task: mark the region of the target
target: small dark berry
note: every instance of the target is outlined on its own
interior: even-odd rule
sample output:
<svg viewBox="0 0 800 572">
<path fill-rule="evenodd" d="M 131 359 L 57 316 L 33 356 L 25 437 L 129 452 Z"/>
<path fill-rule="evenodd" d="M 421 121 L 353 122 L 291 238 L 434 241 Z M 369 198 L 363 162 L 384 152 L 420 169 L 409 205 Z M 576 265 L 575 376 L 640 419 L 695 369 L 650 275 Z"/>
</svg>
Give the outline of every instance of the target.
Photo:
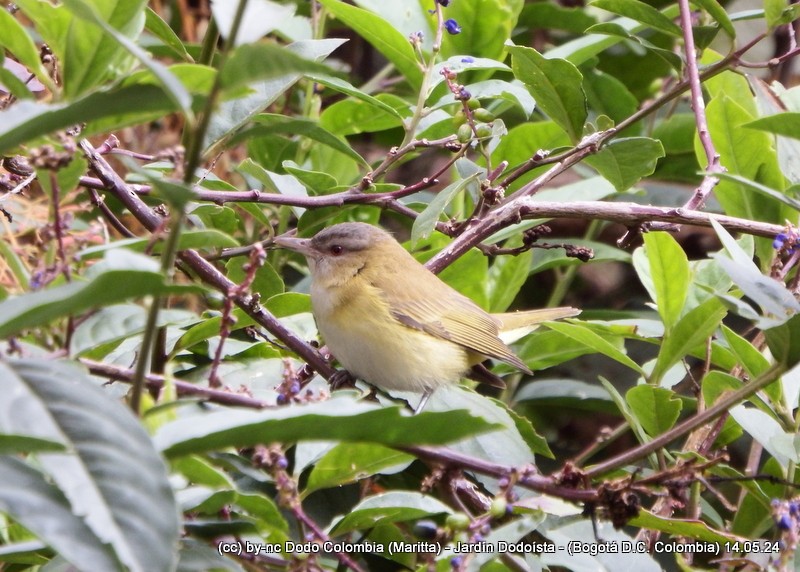
<svg viewBox="0 0 800 572">
<path fill-rule="evenodd" d="M 447 32 L 452 35 L 456 35 L 463 31 L 455 19 L 449 19 L 444 22 L 444 26 Z"/>
<path fill-rule="evenodd" d="M 777 524 L 777 527 L 781 530 L 790 530 L 792 527 L 793 521 L 788 515 L 784 514 L 779 517 Z"/>
</svg>

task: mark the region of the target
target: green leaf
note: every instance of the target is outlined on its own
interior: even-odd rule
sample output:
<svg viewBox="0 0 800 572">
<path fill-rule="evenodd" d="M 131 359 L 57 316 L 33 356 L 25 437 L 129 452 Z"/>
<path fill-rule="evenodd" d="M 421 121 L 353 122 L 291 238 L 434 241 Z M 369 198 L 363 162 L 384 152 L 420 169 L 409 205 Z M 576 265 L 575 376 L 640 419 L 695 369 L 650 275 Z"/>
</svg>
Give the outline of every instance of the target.
<svg viewBox="0 0 800 572">
<path fill-rule="evenodd" d="M 515 46 L 508 48 L 512 55 L 512 66 L 515 76 L 528 86 L 540 108 L 567 133 L 573 142 L 578 142 L 583 132 L 583 128 L 587 115 L 586 101 L 582 86 L 582 76 L 576 67 L 568 61 L 559 59 L 548 59 L 532 48 Z"/>
<path fill-rule="evenodd" d="M 305 73 L 330 74 L 332 70 L 328 66 L 305 58 L 279 45 L 270 43 L 249 43 L 237 47 L 233 52 L 221 71 L 220 80 L 223 88 L 230 89 L 248 85 L 255 82 L 295 73 Z"/>
<path fill-rule="evenodd" d="M 26 435 L 18 435 L 7 433 L 0 433 L 0 455 L 15 455 L 42 452 L 64 452 L 68 450 L 63 443 L 53 440 L 34 437 Z"/>
<path fill-rule="evenodd" d="M 682 408 L 682 402 L 674 392 L 670 390 L 650 385 L 639 385 L 626 392 L 626 400 L 637 419 L 647 433 L 652 437 L 658 436 L 673 427 L 679 416 Z"/>
<path fill-rule="evenodd" d="M 402 120 L 402 115 L 393 107 L 385 103 L 380 99 L 362 91 L 343 79 L 325 75 L 306 74 L 308 78 L 317 83 L 339 92 L 343 93 L 370 105 Z"/>
<path fill-rule="evenodd" d="M 645 137 L 634 137 L 615 140 L 602 148 L 600 152 L 586 158 L 585 162 L 592 166 L 604 177 L 614 185 L 615 189 L 619 192 L 627 190 L 641 179 L 653 173 L 659 159 L 665 156 L 663 146 L 659 141 Z"/>
<path fill-rule="evenodd" d="M 590 108 L 598 114 L 604 114 L 611 118 L 615 123 L 619 123 L 634 113 L 638 108 L 638 102 L 636 98 L 624 83 L 612 75 L 601 71 L 593 67 L 587 66 L 581 69 L 584 79 L 584 87 Z M 618 143 L 620 139 L 614 139 L 611 143 Z"/>
<path fill-rule="evenodd" d="M 692 349 L 706 341 L 719 326 L 727 311 L 724 305 L 716 298 L 710 298 L 684 315 L 675 325 L 670 333 L 666 334 L 658 355 L 655 368 L 649 378 L 650 383 L 658 385 L 663 375 L 676 363 L 687 355 Z"/>
<path fill-rule="evenodd" d="M 749 189 L 780 202 L 796 210 L 800 211 L 800 200 L 795 199 L 782 192 L 776 190 L 741 176 L 730 174 L 732 173 L 717 173 L 717 177 L 737 183 Z"/>
<path fill-rule="evenodd" d="M 764 131 L 796 139 L 800 139 L 800 112 L 783 112 L 761 118 L 742 124 L 743 127 Z"/>
<path fill-rule="evenodd" d="M 630 18 L 654 29 L 678 37 L 682 37 L 682 30 L 669 18 L 651 6 L 638 0 L 594 0 L 590 5 L 616 14 Z"/>
<path fill-rule="evenodd" d="M 36 29 L 58 58 L 64 92 L 69 100 L 86 93 L 108 79 L 114 79 L 130 69 L 131 59 L 116 38 L 93 21 L 75 17 L 69 8 L 75 8 L 74 4 L 70 6 L 62 5 L 57 6 L 36 0 L 23 0 L 16 2 L 35 24 Z M 129 40 L 137 38 L 143 28 L 145 0 L 90 0 L 94 11 L 100 14 L 100 18 L 104 25 Z"/>
<path fill-rule="evenodd" d="M 267 299 L 284 292 L 285 288 L 283 281 L 273 267 L 267 262 L 266 262 L 256 270 L 255 277 L 251 285 L 250 290 L 259 294 L 262 299 Z M 233 258 L 226 263 L 226 276 L 236 284 L 240 284 L 245 280 L 246 272 L 243 266 L 250 263 L 244 258 Z"/>
<path fill-rule="evenodd" d="M 82 321 L 76 328 L 70 340 L 70 355 L 78 356 L 89 352 L 96 360 L 98 353 L 105 355 L 101 350 L 103 346 L 115 344 L 142 333 L 146 327 L 147 319 L 147 310 L 142 306 L 131 304 L 113 304 L 101 308 Z M 198 320 L 193 314 L 184 310 L 165 308 L 159 312 L 157 327 L 183 323 Z"/>
<path fill-rule="evenodd" d="M 41 136 L 82 123 L 112 117 L 116 118 L 115 126 L 125 124 L 129 120 L 138 121 L 144 113 L 165 115 L 177 109 L 173 102 L 166 97 L 162 89 L 153 85 L 133 85 L 106 92 L 96 92 L 68 104 L 45 104 L 28 101 L 21 101 L 14 105 L 14 113 L 0 114 L 0 153 L 6 152 L 19 145 Z"/>
<path fill-rule="evenodd" d="M 335 103 L 327 107 L 320 116 L 320 126 L 338 135 L 349 135 L 382 131 L 402 126 L 404 122 L 398 117 L 403 114 L 398 110 L 409 106 L 404 101 L 390 94 L 381 94 L 375 98 L 395 108 L 396 113 L 389 113 L 381 109 L 377 111 L 373 104 L 358 100 L 346 99 Z"/>
<path fill-rule="evenodd" d="M 561 322 L 552 322 L 547 324 L 548 328 L 565 335 L 575 340 L 597 352 L 607 356 L 643 375 L 644 373 L 640 366 L 629 357 L 621 350 L 599 335 L 581 324 L 577 324 Z"/>
<path fill-rule="evenodd" d="M 489 312 L 503 312 L 507 310 L 517 296 L 527 279 L 533 257 L 533 253 L 530 249 L 520 254 L 500 256 L 496 258 L 489 269 L 488 282 Z"/>
<path fill-rule="evenodd" d="M 492 154 L 493 162 L 507 161 L 511 167 L 517 166 L 529 159 L 540 149 L 552 149 L 569 145 L 570 140 L 561 128 L 554 121 L 540 121 L 538 122 L 527 122 L 510 129 L 507 135 L 502 138 Z M 530 181 L 539 173 L 535 168 L 532 172 L 527 173 L 512 183 L 508 190 L 514 191 L 518 189 L 524 184 Z"/>
<path fill-rule="evenodd" d="M 800 314 L 796 314 L 784 323 L 778 326 L 765 330 L 766 337 L 769 348 L 774 358 L 785 365 L 787 369 L 795 366 L 800 360 Z"/>
<path fill-rule="evenodd" d="M 109 398 L 78 368 L 66 362 L 34 360 L 15 360 L 0 364 L 0 376 L 7 391 L 0 392 L 1 431 L 55 440 L 68 446 L 70 453 L 37 453 L 37 463 L 69 500 L 72 513 L 80 516 L 98 540 L 110 547 L 121 563 L 129 570 L 170 570 L 175 564 L 175 544 L 178 540 L 179 524 L 175 501 L 164 464 L 137 418 L 122 404 Z M 29 480 L 2 480 L 28 503 L 21 505 L 27 510 L 40 510 L 24 493 L 30 485 Z M 62 518 L 52 524 L 43 540 L 47 542 L 50 535 L 58 536 L 71 529 L 71 522 Z M 102 569 L 117 570 L 120 565 L 115 566 Z M 91 564 L 88 569 L 96 569 L 97 564 Z"/>
<path fill-rule="evenodd" d="M 326 145 L 347 156 L 364 166 L 369 166 L 367 162 L 344 140 L 324 128 L 317 122 L 303 118 L 293 118 L 282 115 L 262 113 L 254 118 L 254 122 L 262 127 L 255 129 L 257 135 L 281 134 L 300 135 L 322 144 Z"/>
<path fill-rule="evenodd" d="M 750 123 L 756 116 L 747 109 L 755 105 L 747 83 L 739 77 L 739 81 L 730 80 L 730 85 L 719 83 L 720 89 L 729 88 L 746 92 L 742 93 L 724 91 L 709 101 L 706 111 L 710 134 L 721 159 L 728 172 L 779 190 L 785 186 L 784 178 L 780 171 L 771 135 L 760 131 L 741 128 L 746 124 Z M 713 192 L 727 214 L 753 220 L 782 224 L 787 214 L 780 203 L 757 195 L 733 181 L 722 179 Z M 760 238 L 757 242 L 757 254 L 766 266 L 772 256 L 771 241 Z M 698 138 L 695 138 L 695 151 L 700 165 L 705 165 L 706 161 Z M 732 98 L 747 98 L 740 103 Z M 753 149 L 758 149 L 759 153 L 753 153 Z M 720 82 L 724 79 L 714 78 Z"/>
<path fill-rule="evenodd" d="M 730 349 L 734 354 L 739 362 L 744 366 L 745 370 L 750 377 L 756 377 L 771 367 L 768 359 L 747 340 L 723 324 L 722 329 L 724 338 Z"/>
<path fill-rule="evenodd" d="M 148 6 L 145 11 L 146 20 L 145 21 L 145 28 L 161 40 L 167 46 L 180 58 L 185 61 L 190 62 L 194 61 L 187 51 L 183 43 L 168 24 L 153 10 Z"/>
<path fill-rule="evenodd" d="M 116 13 L 107 19 L 98 10 L 102 4 L 94 6 L 92 0 L 63 0 L 64 5 L 78 18 L 98 26 L 118 44 L 137 59 L 154 74 L 170 99 L 188 116 L 192 115 L 191 108 L 192 100 L 190 95 L 181 82 L 162 64 L 153 59 L 126 34 L 117 30 L 111 23 Z M 142 20 L 143 12 L 138 12 L 136 20 Z M 127 2 L 129 4 L 143 6 L 141 2 Z M 70 39 L 75 39 L 75 35 L 70 35 Z M 108 62 L 103 62 L 103 65 L 108 66 Z M 126 2 L 120 2 L 116 4 L 126 4 Z M 138 31 L 142 30 L 139 24 Z M 109 4 L 114 2 L 105 2 Z"/>
<path fill-rule="evenodd" d="M 516 353 L 532 371 L 542 370 L 592 352 L 592 348 L 578 340 L 564 334 L 548 329 L 539 329 L 528 336 L 521 348 Z"/>
<path fill-rule="evenodd" d="M 17 333 L 25 329 L 40 326 L 63 316 L 78 314 L 89 309 L 108 305 L 143 296 L 195 292 L 199 291 L 197 286 L 180 286 L 167 284 L 155 261 L 123 250 L 111 251 L 104 261 L 93 266 L 85 281 L 77 281 L 45 290 L 9 298 L 0 304 L 0 338 Z"/>
<path fill-rule="evenodd" d="M 472 0 L 462 2 L 454 1 L 444 11 L 445 17 L 455 19 L 462 29 L 461 34 L 445 36 L 442 48 L 445 56 L 456 55 L 465 55 L 503 60 L 506 39 L 510 37 L 516 25 L 517 19 L 524 4 L 524 0 Z"/>
<path fill-rule="evenodd" d="M 0 29 L 4 30 L 0 40 L 0 45 L 14 55 L 18 61 L 32 72 L 51 92 L 55 92 L 56 88 L 47 72 L 42 64 L 37 48 L 22 25 L 6 10 L 0 10 Z"/>
<path fill-rule="evenodd" d="M 0 66 L 0 84 L 5 92 L 9 93 L 14 97 L 23 101 L 35 100 L 32 90 L 36 84 L 42 85 L 35 78 L 29 82 L 25 82 L 16 74 L 21 73 L 28 77 L 30 73 L 27 68 L 7 57 L 6 57 L 2 66 Z M 20 70 L 16 72 L 11 69 Z"/>
<path fill-rule="evenodd" d="M 697 520 L 690 520 L 660 517 L 646 510 L 640 510 L 637 516 L 627 522 L 631 525 L 652 530 L 658 530 L 671 536 L 691 538 L 706 542 L 721 544 L 728 542 L 740 542 L 748 540 L 731 534 L 726 534 L 710 527 L 704 522 Z"/>
<path fill-rule="evenodd" d="M 596 18 L 586 12 L 583 8 L 575 7 L 565 7 L 560 5 L 541 2 L 525 4 L 519 19 L 519 24 L 526 26 L 533 30 L 541 29 L 546 30 L 563 30 L 578 35 L 583 34 L 586 29 L 597 22 Z"/>
<path fill-rule="evenodd" d="M 120 570 L 121 566 L 113 551 L 89 528 L 81 515 L 75 514 L 68 500 L 46 475 L 27 465 L 21 459 L 3 455 L 0 459 L 0 512 L 5 513 L 29 530 L 78 569 Z"/>
<path fill-rule="evenodd" d="M 354 401 L 351 395 L 334 397 L 326 402 L 287 406 L 263 411 L 220 411 L 197 417 L 180 419 L 160 428 L 155 437 L 156 446 L 169 458 L 231 446 L 248 446 L 263 442 L 263 435 L 269 435 L 271 441 L 290 442 L 299 440 L 332 439 L 393 445 L 441 444 L 494 429 L 498 427 L 463 411 L 436 413 L 425 411 L 415 416 L 410 416 L 397 407 L 382 408 Z"/>
<path fill-rule="evenodd" d="M 717 0 L 694 0 L 692 1 L 706 11 L 717 23 L 732 40 L 736 37 L 736 31 L 724 7 L 717 2 Z"/>
<path fill-rule="evenodd" d="M 348 443 L 335 446 L 316 463 L 309 477 L 303 494 L 307 495 L 316 490 L 352 483 L 388 470 L 392 473 L 404 468 L 414 460 L 413 456 L 381 445 L 369 443 Z"/>
<path fill-rule="evenodd" d="M 790 463 L 795 464 L 800 460 L 800 456 L 794 445 L 795 434 L 786 432 L 778 421 L 771 415 L 759 409 L 745 406 L 740 404 L 730 409 L 730 414 L 740 426 L 758 442 L 762 445 L 767 452 L 786 469 Z"/>
<path fill-rule="evenodd" d="M 480 172 L 474 172 L 468 177 L 455 181 L 439 192 L 419 216 L 414 221 L 412 228 L 410 241 L 412 248 L 421 240 L 429 237 L 434 230 L 437 222 L 447 206 L 452 201 L 456 195 L 479 176 Z"/>
<path fill-rule="evenodd" d="M 788 6 L 788 2 L 785 0 L 764 0 L 764 15 L 768 28 L 771 30 L 782 23 L 782 16 L 784 11 Z"/>
<path fill-rule="evenodd" d="M 240 244 L 229 235 L 216 229 L 208 229 L 206 230 L 190 230 L 182 232 L 178 244 L 178 250 L 195 249 L 208 249 L 236 247 Z M 152 239 L 148 238 L 139 238 L 123 239 L 94 247 L 86 248 L 80 252 L 80 259 L 89 260 L 99 258 L 109 252 L 119 249 L 124 249 L 134 252 L 143 253 L 150 247 L 154 253 L 160 253 L 163 248 L 163 243 L 158 241 L 153 248 Z"/>
<path fill-rule="evenodd" d="M 335 537 L 357 530 L 365 530 L 382 524 L 415 520 L 429 516 L 441 514 L 450 514 L 454 511 L 448 506 L 435 498 L 418 492 L 408 491 L 393 491 L 367 498 L 354 507 L 347 515 L 334 522 L 330 530 L 330 534 Z"/>
<path fill-rule="evenodd" d="M 407 36 L 400 33 L 390 24 L 380 16 L 359 8 L 345 4 L 339 0 L 320 0 L 321 4 L 333 15 L 355 31 L 372 45 L 391 62 L 395 65 L 414 90 L 419 90 L 422 82 L 422 71 Z M 408 33 L 417 31 L 413 30 Z"/>
<path fill-rule="evenodd" d="M 297 164 L 290 160 L 284 160 L 281 165 L 285 171 L 300 181 L 308 190 L 311 195 L 322 195 L 341 190 L 343 190 L 336 179 L 327 173 L 300 168 Z"/>
<path fill-rule="evenodd" d="M 608 393 L 621 414 L 629 426 L 639 442 L 644 443 L 650 440 L 648 436 L 645 432 L 637 417 L 631 409 L 626 401 L 613 384 L 608 380 L 602 376 L 599 377 L 601 383 Z M 649 458 L 652 463 L 655 458 L 655 454 L 650 454 Z"/>
<path fill-rule="evenodd" d="M 213 115 L 204 141 L 205 153 L 219 152 L 219 148 L 234 134 L 257 114 L 273 103 L 277 98 L 287 90 L 302 76 L 298 73 L 291 73 L 248 85 L 248 95 L 221 103 Z M 289 45 L 287 49 L 308 60 L 320 61 L 326 57 L 334 50 L 346 41 L 341 39 L 323 39 L 319 40 L 301 40 Z"/>
<path fill-rule="evenodd" d="M 649 262 L 650 272 L 653 283 L 656 304 L 668 334 L 680 317 L 684 307 L 691 279 L 691 275 L 687 257 L 682 248 L 670 234 L 665 232 L 651 232 L 644 235 L 645 250 Z"/>
</svg>

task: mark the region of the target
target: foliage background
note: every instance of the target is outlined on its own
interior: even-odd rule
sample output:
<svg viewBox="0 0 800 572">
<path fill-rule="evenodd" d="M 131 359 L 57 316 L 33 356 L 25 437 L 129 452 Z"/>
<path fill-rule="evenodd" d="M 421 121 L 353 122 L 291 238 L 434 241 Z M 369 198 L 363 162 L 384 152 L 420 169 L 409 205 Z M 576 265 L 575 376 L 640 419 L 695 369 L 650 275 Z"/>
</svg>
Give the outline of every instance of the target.
<svg viewBox="0 0 800 572">
<path fill-rule="evenodd" d="M 0 11 L 0 42 L 5 50 L 0 119 L 2 209 L 0 411 L 0 555 L 4 570 L 511 569 L 794 568 L 800 510 L 796 500 L 800 330 L 797 294 L 800 101 L 794 68 L 797 5 L 775 0 L 741 11 L 711 0 L 645 3 L 638 0 L 595 0 L 588 4 L 499 0 L 307 2 L 242 1 L 19 0 Z M 496 364 L 509 386 L 501 393 L 466 385 L 436 392 L 423 413 L 411 417 L 400 394 L 363 401 L 361 390 L 328 391 L 334 365 L 317 349 L 304 260 L 271 247 L 273 235 L 294 230 L 307 237 L 326 225 L 353 220 L 382 224 L 443 279 L 490 311 L 564 304 L 582 308 L 581 317 L 544 325 L 514 346 L 536 375 L 529 379 Z M 717 553 L 684 553 L 657 543 L 702 542 Z M 456 543 L 484 543 L 487 550 L 471 554 Z M 501 550 L 499 541 L 529 543 L 520 550 Z M 393 541 L 410 550 L 387 552 Z"/>
</svg>

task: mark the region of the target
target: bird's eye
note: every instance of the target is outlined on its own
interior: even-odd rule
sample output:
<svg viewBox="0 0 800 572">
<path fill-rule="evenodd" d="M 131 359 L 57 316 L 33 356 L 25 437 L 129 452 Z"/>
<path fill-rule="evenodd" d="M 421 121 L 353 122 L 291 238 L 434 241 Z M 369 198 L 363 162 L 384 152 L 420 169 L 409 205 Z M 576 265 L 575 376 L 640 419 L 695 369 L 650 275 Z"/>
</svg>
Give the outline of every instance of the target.
<svg viewBox="0 0 800 572">
<path fill-rule="evenodd" d="M 330 253 L 335 256 L 338 256 L 343 253 L 344 249 L 341 245 L 332 245 L 330 248 Z"/>
</svg>

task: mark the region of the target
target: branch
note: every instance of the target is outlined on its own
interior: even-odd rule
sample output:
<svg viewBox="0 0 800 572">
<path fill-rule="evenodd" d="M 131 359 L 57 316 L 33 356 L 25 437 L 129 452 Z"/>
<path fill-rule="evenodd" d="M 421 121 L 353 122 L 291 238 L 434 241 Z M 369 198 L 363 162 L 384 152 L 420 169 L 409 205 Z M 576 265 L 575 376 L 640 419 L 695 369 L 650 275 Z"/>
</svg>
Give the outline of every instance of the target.
<svg viewBox="0 0 800 572">
<path fill-rule="evenodd" d="M 678 0 L 680 12 L 681 26 L 683 30 L 686 60 L 686 69 L 691 93 L 692 107 L 695 117 L 699 137 L 705 153 L 707 162 L 706 173 L 701 184 L 695 191 L 693 195 L 684 207 L 690 209 L 698 209 L 704 205 L 708 196 L 719 181 L 715 174 L 727 171 L 720 163 L 720 156 L 714 146 L 709 130 L 705 112 L 705 106 L 697 64 L 692 24 L 692 13 L 688 0 Z"/>
<path fill-rule="evenodd" d="M 665 446 L 682 435 L 686 434 L 710 421 L 751 396 L 776 380 L 786 370 L 782 364 L 775 364 L 754 380 L 744 385 L 735 391 L 726 393 L 712 406 L 700 413 L 691 417 L 650 441 L 591 467 L 585 473 L 587 477 L 596 477 L 622 467 L 655 451 Z"/>
<path fill-rule="evenodd" d="M 276 337 L 326 379 L 333 375 L 336 370 L 312 347 L 281 324 L 277 318 L 260 305 L 255 297 L 247 293 L 234 296 L 234 302 L 254 319 L 259 324 Z M 88 140 L 82 140 L 80 144 L 92 168 L 104 184 L 104 188 L 114 194 L 151 233 L 163 224 L 163 219 L 144 203 L 141 199 L 109 165 L 105 160 L 94 148 Z M 202 281 L 223 293 L 227 293 L 237 286 L 212 264 L 205 260 L 196 250 L 186 250 L 179 253 L 178 257 L 197 274 Z"/>
<path fill-rule="evenodd" d="M 273 404 L 245 395 L 233 393 L 223 390 L 210 388 L 179 380 L 174 379 L 169 381 L 176 388 L 178 396 L 188 396 L 201 398 L 210 402 L 226 405 L 260 409 L 274 406 Z M 127 383 L 132 383 L 135 372 L 131 369 L 95 361 L 85 358 L 78 359 L 88 369 L 91 374 L 107 378 L 111 381 L 121 381 Z M 145 379 L 147 387 L 154 390 L 161 390 L 167 382 L 163 375 L 153 374 L 146 374 Z"/>
</svg>

